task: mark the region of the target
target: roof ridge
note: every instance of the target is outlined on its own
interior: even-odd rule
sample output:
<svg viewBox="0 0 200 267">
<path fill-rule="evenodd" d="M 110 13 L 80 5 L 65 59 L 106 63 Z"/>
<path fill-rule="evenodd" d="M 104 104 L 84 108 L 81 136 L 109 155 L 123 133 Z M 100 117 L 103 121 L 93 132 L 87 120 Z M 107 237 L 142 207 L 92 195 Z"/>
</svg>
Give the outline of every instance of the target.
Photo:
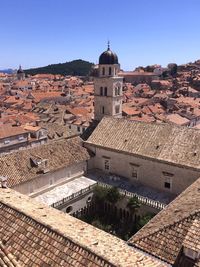
<svg viewBox="0 0 200 267">
<path fill-rule="evenodd" d="M 63 252 L 65 255 L 79 261 L 81 256 L 85 263 L 81 266 L 86 266 L 89 261 L 93 263 L 93 266 L 105 267 L 124 266 L 143 266 L 147 263 L 154 264 L 153 266 L 166 266 L 165 262 L 158 261 L 157 257 L 148 257 L 148 255 L 130 246 L 124 241 L 112 235 L 85 223 L 69 215 L 38 202 L 11 189 L 0 189 L 0 202 L 2 207 L 1 209 L 3 213 L 3 207 L 9 209 L 7 213 L 14 211 L 19 215 L 22 214 L 22 217 L 18 216 L 18 220 L 17 223 L 22 227 L 18 230 L 21 241 L 25 242 L 26 232 L 21 235 L 20 229 L 25 226 L 27 220 L 30 225 L 30 233 L 34 233 L 33 229 L 37 232 L 39 227 L 42 236 L 38 236 L 43 242 L 43 236 L 47 234 L 48 238 L 44 240 L 47 244 L 53 237 L 55 244 L 59 242 L 58 250 L 62 249 L 66 244 L 65 240 L 75 245 L 75 248 L 72 249 L 74 253 Z M 12 218 L 5 214 L 6 218 L 10 219 L 11 224 L 8 224 L 8 232 L 5 238 L 7 238 L 9 248 L 12 241 L 10 238 L 12 231 L 15 226 L 15 220 Z M 7 229 L 7 223 L 6 220 L 3 224 L 4 228 Z M 85 250 L 87 253 L 82 252 L 82 253 L 76 252 L 80 250 Z M 59 255 L 59 261 L 63 259 L 64 255 L 61 258 Z M 14 237 L 16 239 L 17 232 L 16 230 Z M 73 254 L 79 253 L 79 256 Z M 85 256 L 84 255 L 88 253 L 90 254 Z M 15 251 L 16 247 L 12 249 Z M 35 242 L 34 239 L 31 241 Z"/>
<path fill-rule="evenodd" d="M 167 225 L 163 226 L 163 228 L 159 229 L 158 230 L 147 235 L 144 236 L 146 237 L 141 237 L 133 241 L 137 242 L 140 242 L 141 240 L 148 239 L 148 237 L 156 235 L 158 232 L 163 231 L 164 231 L 169 228 L 181 223 L 182 222 L 189 218 L 192 222 L 194 216 L 199 215 L 200 217 L 200 210 L 199 210 L 197 211 L 196 211 L 192 213 L 187 216 L 184 217 L 179 220 Z M 132 244 L 128 242 L 129 245 L 134 245 Z"/>
</svg>

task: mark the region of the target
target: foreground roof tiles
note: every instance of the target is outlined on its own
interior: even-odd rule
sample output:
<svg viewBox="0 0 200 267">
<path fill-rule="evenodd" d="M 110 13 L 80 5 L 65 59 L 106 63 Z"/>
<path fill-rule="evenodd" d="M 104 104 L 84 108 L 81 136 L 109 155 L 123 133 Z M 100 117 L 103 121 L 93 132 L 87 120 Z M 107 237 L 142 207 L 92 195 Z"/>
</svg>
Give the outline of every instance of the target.
<svg viewBox="0 0 200 267">
<path fill-rule="evenodd" d="M 129 240 L 129 244 L 148 252 L 157 257 L 171 264 L 174 264 L 181 252 L 184 247 L 191 249 L 196 252 L 200 253 L 200 178 L 195 182 L 182 193 L 164 209 L 159 213 L 147 224 L 137 233 Z M 197 262 L 200 264 L 200 261 Z"/>
<path fill-rule="evenodd" d="M 200 168 L 200 153 L 199 149 L 200 143 L 200 131 L 194 129 L 168 124 L 147 123 L 132 121 L 125 119 L 120 119 L 109 117 L 104 117 L 98 125 L 90 137 L 86 142 L 96 146 L 118 151 L 124 153 L 133 154 L 142 157 L 146 157 L 155 160 L 163 161 L 172 164 L 198 169 Z"/>
<path fill-rule="evenodd" d="M 158 260 L 153 257 L 143 253 L 136 249 L 128 246 L 124 241 L 83 222 L 69 215 L 42 204 L 26 196 L 9 189 L 0 189 L 0 241 L 0 266 L 22 266 L 36 266 L 45 267 L 49 266 L 58 267 L 62 266 L 66 267 L 70 266 L 85 267 L 106 267 L 121 266 L 126 267 L 139 266 L 146 266 L 163 267 L 168 265 Z M 13 265 L 2 265 L 8 258 L 8 262 L 13 260 Z"/>
</svg>

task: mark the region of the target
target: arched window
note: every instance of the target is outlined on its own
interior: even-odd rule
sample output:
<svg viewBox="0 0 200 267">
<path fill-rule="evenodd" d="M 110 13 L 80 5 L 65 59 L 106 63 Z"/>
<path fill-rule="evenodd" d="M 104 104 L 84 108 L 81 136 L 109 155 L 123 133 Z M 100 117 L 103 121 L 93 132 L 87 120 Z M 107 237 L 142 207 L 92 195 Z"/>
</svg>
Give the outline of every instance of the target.
<svg viewBox="0 0 200 267">
<path fill-rule="evenodd" d="M 120 95 L 120 87 L 118 87 L 118 95 Z"/>
<path fill-rule="evenodd" d="M 105 87 L 104 90 L 104 96 L 107 96 L 107 87 Z"/>
<path fill-rule="evenodd" d="M 92 197 L 90 195 L 87 200 L 87 203 L 90 203 L 92 199 Z"/>
<path fill-rule="evenodd" d="M 118 92 L 117 86 L 115 89 L 115 96 L 117 96 Z"/>
<path fill-rule="evenodd" d="M 109 67 L 109 75 L 111 75 L 112 71 L 111 67 Z"/>
<path fill-rule="evenodd" d="M 66 209 L 66 213 L 70 213 L 73 209 L 73 207 L 72 206 L 68 206 Z"/>
<path fill-rule="evenodd" d="M 103 67 L 102 70 L 102 75 L 105 75 L 105 67 Z"/>
<path fill-rule="evenodd" d="M 103 87 L 100 87 L 100 94 L 102 97 L 103 93 Z"/>
</svg>

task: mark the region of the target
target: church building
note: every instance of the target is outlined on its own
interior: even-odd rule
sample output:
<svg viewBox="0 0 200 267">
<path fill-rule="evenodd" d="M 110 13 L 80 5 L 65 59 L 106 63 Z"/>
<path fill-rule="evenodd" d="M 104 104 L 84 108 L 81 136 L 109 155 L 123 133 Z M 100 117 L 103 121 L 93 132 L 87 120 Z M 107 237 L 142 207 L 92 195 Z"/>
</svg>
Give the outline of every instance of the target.
<svg viewBox="0 0 200 267">
<path fill-rule="evenodd" d="M 118 58 L 116 54 L 110 50 L 110 46 L 108 42 L 108 47 L 106 51 L 101 54 L 99 58 L 99 62 L 97 74 L 97 77 L 94 78 L 94 119 L 99 121 L 106 115 L 115 117 L 119 118 L 122 117 L 122 99 L 123 95 L 122 91 L 123 81 L 123 77 L 119 77 L 118 75 L 120 68 L 120 66 L 118 62 Z"/>
<path fill-rule="evenodd" d="M 17 79 L 20 80 L 24 80 L 25 78 L 25 74 L 20 64 L 18 71 L 17 69 Z"/>
</svg>

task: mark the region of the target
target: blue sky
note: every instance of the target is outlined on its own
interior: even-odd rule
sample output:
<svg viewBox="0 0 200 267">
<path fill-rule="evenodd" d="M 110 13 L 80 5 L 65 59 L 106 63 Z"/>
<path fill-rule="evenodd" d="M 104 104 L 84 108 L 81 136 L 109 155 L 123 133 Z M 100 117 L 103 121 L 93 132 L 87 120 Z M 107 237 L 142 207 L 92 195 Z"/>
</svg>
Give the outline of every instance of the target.
<svg viewBox="0 0 200 267">
<path fill-rule="evenodd" d="M 164 66 L 171 62 L 176 62 L 179 64 L 193 61 L 200 58 L 200 0 L 102 0 L 98 1 L 92 0 L 0 0 L 0 69 L 10 67 L 16 69 L 20 63 L 25 68 L 43 66 L 49 64 L 69 61 L 75 59 L 82 59 L 97 63 L 100 53 L 106 49 L 107 40 L 109 39 L 111 43 L 111 49 L 117 53 L 123 70 L 131 70 L 140 65 L 144 66 L 157 63 Z"/>
</svg>

